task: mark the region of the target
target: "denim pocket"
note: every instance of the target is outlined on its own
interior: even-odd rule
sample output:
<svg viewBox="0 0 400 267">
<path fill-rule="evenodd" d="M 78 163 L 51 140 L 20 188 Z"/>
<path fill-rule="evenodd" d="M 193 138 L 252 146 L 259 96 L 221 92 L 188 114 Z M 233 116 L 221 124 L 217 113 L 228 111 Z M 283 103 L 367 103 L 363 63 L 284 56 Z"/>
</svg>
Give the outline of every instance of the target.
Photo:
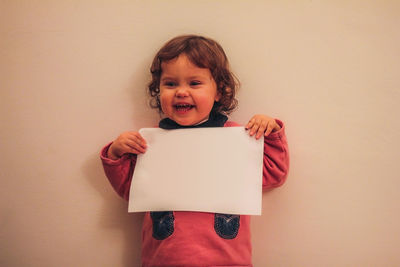
<svg viewBox="0 0 400 267">
<path fill-rule="evenodd" d="M 172 211 L 168 211 L 164 212 L 150 212 L 151 220 L 152 218 L 153 228 L 153 237 L 158 240 L 163 240 L 170 236 L 174 231 L 174 216 Z"/>
<path fill-rule="evenodd" d="M 217 234 L 221 237 L 225 239 L 233 239 L 237 236 L 240 225 L 240 216 L 238 215 L 224 214 L 220 214 L 216 213 L 215 215 L 214 222 L 214 228 Z"/>
</svg>

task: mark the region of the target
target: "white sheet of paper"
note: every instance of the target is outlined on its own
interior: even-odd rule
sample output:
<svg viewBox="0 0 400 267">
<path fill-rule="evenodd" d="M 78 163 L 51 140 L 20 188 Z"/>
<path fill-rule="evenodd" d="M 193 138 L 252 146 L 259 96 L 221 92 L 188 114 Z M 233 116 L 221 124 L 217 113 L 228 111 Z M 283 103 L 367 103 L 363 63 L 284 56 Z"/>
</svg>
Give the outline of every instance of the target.
<svg viewBox="0 0 400 267">
<path fill-rule="evenodd" d="M 138 155 L 131 185 L 128 212 L 150 211 L 195 211 L 250 215 L 261 215 L 262 192 L 263 138 L 257 139 L 250 137 L 243 127 L 222 127 L 220 128 L 198 128 L 167 130 L 156 128 L 144 128 L 139 131 L 147 143 L 148 147 L 146 153 Z"/>
</svg>

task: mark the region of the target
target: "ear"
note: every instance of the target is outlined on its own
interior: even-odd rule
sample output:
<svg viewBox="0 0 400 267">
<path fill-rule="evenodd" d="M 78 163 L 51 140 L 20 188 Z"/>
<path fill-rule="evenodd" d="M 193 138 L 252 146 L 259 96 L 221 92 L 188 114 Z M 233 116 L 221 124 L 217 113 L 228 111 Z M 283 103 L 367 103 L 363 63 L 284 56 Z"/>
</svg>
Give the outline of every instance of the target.
<svg viewBox="0 0 400 267">
<path fill-rule="evenodd" d="M 218 90 L 214 99 L 216 101 L 214 102 L 219 102 L 220 98 L 221 100 L 222 95 Z"/>
<path fill-rule="evenodd" d="M 221 82 L 217 88 L 216 91 L 215 102 L 219 102 L 222 97 L 222 95 L 221 90 L 223 93 L 223 90 L 226 90 L 224 84 Z"/>
</svg>

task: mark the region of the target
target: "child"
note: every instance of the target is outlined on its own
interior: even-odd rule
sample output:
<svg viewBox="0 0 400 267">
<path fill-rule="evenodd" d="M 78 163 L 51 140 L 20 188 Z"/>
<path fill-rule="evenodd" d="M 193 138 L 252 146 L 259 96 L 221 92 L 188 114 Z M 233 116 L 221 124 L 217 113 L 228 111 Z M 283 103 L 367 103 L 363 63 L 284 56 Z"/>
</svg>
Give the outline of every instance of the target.
<svg viewBox="0 0 400 267">
<path fill-rule="evenodd" d="M 148 87 L 152 106 L 166 117 L 159 122 L 159 127 L 166 129 L 201 127 L 227 127 L 238 126 L 236 122 L 227 121 L 227 115 L 238 105 L 235 96 L 237 83 L 229 68 L 228 60 L 221 46 L 213 40 L 200 36 L 186 35 L 174 38 L 165 44 L 156 55 L 151 66 L 152 79 Z M 142 232 L 142 266 L 252 266 L 251 257 L 250 216 L 242 215 L 216 214 L 203 212 L 169 211 L 171 212 L 147 212 L 144 217 Z M 264 115 L 254 115 L 246 125 L 249 135 L 258 139 L 264 135 L 263 189 L 277 187 L 284 183 L 287 175 L 289 162 L 288 148 L 283 123 Z M 111 184 L 120 196 L 128 200 L 131 181 L 135 166 L 137 154 L 146 153 L 146 141 L 136 130 L 123 133 L 114 141 L 102 149 L 101 157 L 105 172 Z"/>
</svg>

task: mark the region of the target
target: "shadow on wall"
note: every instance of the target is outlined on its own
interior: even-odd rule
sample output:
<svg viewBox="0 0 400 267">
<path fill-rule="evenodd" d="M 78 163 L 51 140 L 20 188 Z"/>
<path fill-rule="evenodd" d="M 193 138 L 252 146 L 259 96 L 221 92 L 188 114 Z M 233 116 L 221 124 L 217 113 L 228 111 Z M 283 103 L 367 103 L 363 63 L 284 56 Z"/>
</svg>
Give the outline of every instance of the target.
<svg viewBox="0 0 400 267">
<path fill-rule="evenodd" d="M 113 190 L 104 173 L 99 154 L 96 154 L 89 157 L 84 163 L 82 169 L 88 181 L 96 190 L 101 196 L 104 201 L 103 207 L 99 214 L 95 214 L 99 217 L 99 228 L 105 232 L 112 230 L 112 234 L 116 230 L 121 232 L 124 241 L 122 255 L 122 266 L 140 266 L 141 262 L 140 254 L 141 248 L 141 227 L 144 213 L 128 213 L 128 203 L 117 195 Z"/>
</svg>

